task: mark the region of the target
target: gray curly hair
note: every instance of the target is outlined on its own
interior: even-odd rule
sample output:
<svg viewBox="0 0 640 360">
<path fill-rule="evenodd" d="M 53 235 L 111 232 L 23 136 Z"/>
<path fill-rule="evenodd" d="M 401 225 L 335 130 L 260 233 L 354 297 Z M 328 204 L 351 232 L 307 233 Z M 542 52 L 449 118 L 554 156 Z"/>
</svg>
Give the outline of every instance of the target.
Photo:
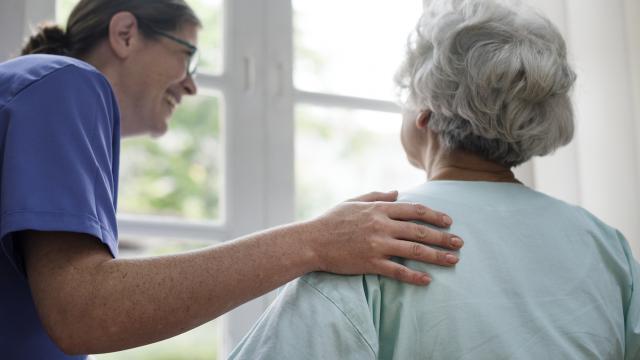
<svg viewBox="0 0 640 360">
<path fill-rule="evenodd" d="M 534 156 L 543 156 L 570 142 L 574 133 L 573 113 L 569 92 L 577 78 L 568 63 L 566 45 L 560 33 L 549 20 L 518 2 L 491 0 L 425 0 L 425 10 L 409 40 L 406 58 L 396 74 L 396 83 L 404 98 L 403 107 L 414 110 L 432 110 L 429 128 L 437 134 L 446 149 L 461 149 L 476 153 L 488 159 L 510 167 L 519 165 Z"/>
</svg>

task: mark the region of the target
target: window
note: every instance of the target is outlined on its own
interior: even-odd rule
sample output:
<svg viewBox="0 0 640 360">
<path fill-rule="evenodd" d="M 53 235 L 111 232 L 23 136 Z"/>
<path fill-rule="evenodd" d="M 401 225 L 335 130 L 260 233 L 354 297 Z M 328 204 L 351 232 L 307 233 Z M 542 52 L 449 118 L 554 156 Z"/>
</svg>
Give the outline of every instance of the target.
<svg viewBox="0 0 640 360">
<path fill-rule="evenodd" d="M 301 0 L 293 0 L 295 112 L 295 135 L 296 217 L 302 219 L 315 215 L 340 201 L 371 190 L 384 190 L 403 189 L 420 183 L 425 175 L 409 166 L 399 140 L 401 120 L 398 108 L 394 105 L 395 97 L 392 77 L 404 54 L 407 36 L 414 27 L 423 7 L 420 1 L 408 1 L 404 2 L 355 0 L 347 2 L 336 0 L 318 2 Z"/>
</svg>

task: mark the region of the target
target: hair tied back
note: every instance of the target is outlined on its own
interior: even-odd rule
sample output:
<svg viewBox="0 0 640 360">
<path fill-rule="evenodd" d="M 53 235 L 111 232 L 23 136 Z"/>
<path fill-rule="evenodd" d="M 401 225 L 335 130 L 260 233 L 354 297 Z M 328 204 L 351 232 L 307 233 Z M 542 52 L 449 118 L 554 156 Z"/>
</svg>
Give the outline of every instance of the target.
<svg viewBox="0 0 640 360">
<path fill-rule="evenodd" d="M 70 52 L 70 41 L 68 35 L 60 26 L 53 24 L 43 24 L 38 27 L 38 31 L 30 37 L 27 43 L 23 48 L 20 55 L 37 54 L 42 54 L 63 55 L 68 56 Z"/>
</svg>

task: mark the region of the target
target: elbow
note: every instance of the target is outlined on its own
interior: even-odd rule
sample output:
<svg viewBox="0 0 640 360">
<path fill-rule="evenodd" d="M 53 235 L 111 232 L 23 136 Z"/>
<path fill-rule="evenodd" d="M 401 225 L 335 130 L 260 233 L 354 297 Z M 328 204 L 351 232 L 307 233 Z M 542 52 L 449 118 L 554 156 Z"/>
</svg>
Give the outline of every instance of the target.
<svg viewBox="0 0 640 360">
<path fill-rule="evenodd" d="M 114 326 L 107 314 L 98 310 L 93 306 L 84 306 L 69 304 L 64 304 L 55 311 L 41 317 L 44 328 L 50 338 L 61 351 L 68 355 L 83 355 L 118 351 L 126 348 L 123 344 L 123 328 Z"/>
<path fill-rule="evenodd" d="M 73 341 L 63 340 L 59 339 L 58 341 L 54 341 L 60 350 L 65 354 L 71 356 L 86 355 L 90 353 L 90 352 L 83 350 L 83 348 Z"/>
<path fill-rule="evenodd" d="M 67 355 L 82 355 L 90 353 L 87 342 L 83 337 L 82 332 L 77 329 L 84 327 L 79 323 L 71 319 L 55 315 L 47 317 L 41 315 L 42 323 L 45 330 L 51 340 L 61 351 Z"/>
<path fill-rule="evenodd" d="M 67 293 L 67 296 L 49 296 L 44 301 L 42 297 L 35 298 L 36 307 L 43 327 L 49 337 L 56 346 L 64 353 L 68 355 L 82 355 L 89 354 L 94 352 L 96 339 L 100 339 L 100 335 L 95 333 L 96 329 L 93 325 L 98 321 L 94 315 L 83 305 L 84 301 L 73 301 L 78 299 L 78 294 L 75 295 Z"/>
</svg>

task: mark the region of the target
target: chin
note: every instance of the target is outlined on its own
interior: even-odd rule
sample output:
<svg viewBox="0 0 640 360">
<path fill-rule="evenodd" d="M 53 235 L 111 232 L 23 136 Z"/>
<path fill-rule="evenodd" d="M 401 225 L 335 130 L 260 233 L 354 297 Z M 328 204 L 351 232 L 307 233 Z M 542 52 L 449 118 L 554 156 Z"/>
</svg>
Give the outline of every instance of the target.
<svg viewBox="0 0 640 360">
<path fill-rule="evenodd" d="M 164 135 L 165 135 L 168 130 L 168 129 L 165 128 L 164 130 L 154 130 L 150 132 L 150 136 L 153 138 L 158 138 Z"/>
<path fill-rule="evenodd" d="M 149 132 L 151 136 L 152 137 L 156 138 L 161 136 L 165 134 L 168 130 L 168 124 L 167 126 L 168 118 L 160 123 L 158 123 L 154 124 L 154 126 Z"/>
<path fill-rule="evenodd" d="M 406 154 L 406 157 L 409 163 L 414 167 L 421 170 L 424 170 L 423 166 L 421 162 L 416 160 L 413 156 L 412 158 L 409 154 Z"/>
</svg>

